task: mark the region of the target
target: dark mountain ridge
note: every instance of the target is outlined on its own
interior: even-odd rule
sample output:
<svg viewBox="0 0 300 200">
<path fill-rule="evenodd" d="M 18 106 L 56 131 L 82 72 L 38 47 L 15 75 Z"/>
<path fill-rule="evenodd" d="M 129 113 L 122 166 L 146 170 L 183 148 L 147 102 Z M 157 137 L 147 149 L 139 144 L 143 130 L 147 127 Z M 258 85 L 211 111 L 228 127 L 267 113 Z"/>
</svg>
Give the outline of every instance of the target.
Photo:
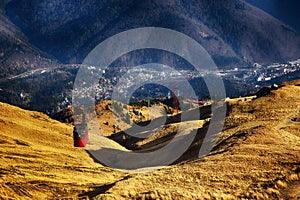
<svg viewBox="0 0 300 200">
<path fill-rule="evenodd" d="M 154 0 L 139 1 L 133 0 L 82 0 L 72 1 L 62 0 L 42 1 L 32 0 L 6 0 L 0 2 L 0 101 L 6 102 L 29 109 L 53 113 L 58 105 L 65 103 L 65 98 L 71 99 L 71 90 L 79 65 L 68 65 L 60 64 L 59 61 L 66 63 L 80 63 L 93 48 L 105 39 L 120 32 L 133 28 L 148 26 L 163 27 L 176 30 L 186 34 L 200 43 L 212 56 L 218 67 L 248 67 L 255 62 L 264 63 L 284 62 L 299 58 L 300 40 L 297 33 L 283 23 L 260 10 L 240 0 L 224 1 L 193 0 L 188 2 L 171 0 L 162 1 Z M 189 67 L 189 63 L 169 53 L 156 51 L 131 52 L 116 60 L 115 65 L 119 67 L 130 66 L 152 62 L 162 63 L 170 66 Z M 249 94 L 255 90 L 254 86 L 247 83 L 237 83 L 233 80 L 224 80 L 224 82 L 228 96 L 237 96 Z M 203 91 L 201 79 L 195 79 L 190 82 L 195 87 L 195 91 Z"/>
<path fill-rule="evenodd" d="M 200 43 L 211 54 L 218 66 L 247 65 L 256 62 L 265 63 L 280 62 L 299 58 L 300 38 L 298 34 L 283 23 L 260 10 L 240 0 L 225 1 L 217 0 L 213 1 L 203 0 L 185 2 L 178 0 L 169 0 L 165 1 L 151 0 L 144 1 L 128 0 L 101 1 L 97 0 L 61 1 L 12 0 L 6 7 L 6 13 L 14 23 L 18 25 L 29 38 L 31 42 L 43 50 L 54 56 L 62 62 L 67 63 L 80 63 L 93 48 L 105 39 L 120 32 L 133 28 L 148 26 L 155 26 L 173 29 L 185 33 Z"/>
<path fill-rule="evenodd" d="M 273 16 L 278 19 L 287 24 L 297 31 L 299 34 L 300 32 L 300 22 L 299 24 L 300 15 L 299 11 L 300 7 L 300 2 L 297 0 L 283 0 L 285 1 L 279 0 L 262 0 L 264 1 L 258 0 L 245 0 L 249 3 L 259 8 Z"/>
</svg>

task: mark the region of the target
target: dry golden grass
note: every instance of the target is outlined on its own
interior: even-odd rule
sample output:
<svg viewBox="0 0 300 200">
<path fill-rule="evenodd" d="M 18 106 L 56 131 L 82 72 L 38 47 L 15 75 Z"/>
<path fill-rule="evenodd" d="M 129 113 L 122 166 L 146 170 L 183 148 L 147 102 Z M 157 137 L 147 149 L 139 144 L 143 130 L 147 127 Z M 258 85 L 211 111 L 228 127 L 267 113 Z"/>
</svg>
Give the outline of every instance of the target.
<svg viewBox="0 0 300 200">
<path fill-rule="evenodd" d="M 299 124 L 292 121 L 291 118 L 299 113 L 298 108 L 300 105 L 300 87 L 289 84 L 285 87 L 278 90 L 274 91 L 268 96 L 245 102 L 240 102 L 232 107 L 218 144 L 208 157 L 201 159 L 197 159 L 156 171 L 145 174 L 139 174 L 124 181 L 119 182 L 105 194 L 98 195 L 102 197 L 109 195 L 112 199 L 112 194 L 115 199 L 125 198 L 140 199 L 138 198 L 161 199 L 296 199 L 300 198 L 299 194 L 300 182 L 300 149 Z M 288 128 L 294 130 L 292 131 L 286 130 Z"/>
<path fill-rule="evenodd" d="M 41 113 L 27 111 L 2 103 L 0 103 L 0 164 L 0 197 L 4 199 L 35 199 L 56 198 L 66 196 L 78 197 L 76 196 L 89 190 L 92 185 L 100 185 L 116 181 L 121 177 L 121 173 L 105 168 L 91 159 L 84 149 L 77 148 L 73 148 L 72 127 L 53 120 Z"/>
<path fill-rule="evenodd" d="M 127 113 L 125 112 L 128 110 L 123 109 L 124 104 L 119 103 L 121 108 L 122 109 L 120 113 L 117 113 L 113 114 L 112 110 L 112 103 L 110 100 L 106 100 L 97 104 L 95 109 L 96 111 L 97 116 L 97 120 L 102 130 L 102 134 L 105 136 L 109 136 L 122 130 L 124 130 L 130 128 L 131 126 L 127 124 L 121 119 L 120 115 L 121 113 L 124 117 Z M 149 108 L 144 106 L 141 108 L 135 108 L 132 106 L 128 106 L 128 109 L 131 116 L 131 120 L 135 122 L 141 122 L 151 120 L 160 117 L 164 115 L 164 106 L 160 106 L 156 105 L 158 106 L 153 106 Z M 139 115 L 141 119 L 137 119 L 135 114 L 134 114 L 133 110 L 139 112 Z"/>
<path fill-rule="evenodd" d="M 72 147 L 72 127 L 55 121 L 40 113 L 27 111 L 5 104 L 0 104 L 0 137 L 0 197 L 4 198 L 29 199 L 38 199 L 66 197 L 77 199 L 79 194 L 96 199 L 300 199 L 300 134 L 299 113 L 300 101 L 300 87 L 292 83 L 285 83 L 285 87 L 272 91 L 270 95 L 249 101 L 236 103 L 231 107 L 222 133 L 217 144 L 211 153 L 207 157 L 195 159 L 157 170 L 143 173 L 127 172 L 120 172 L 100 165 L 94 162 L 84 150 Z M 103 114 L 98 116 L 98 121 L 109 136 L 113 131 L 113 122 L 109 109 L 105 109 L 106 103 L 102 103 L 105 113 L 102 108 L 97 107 Z M 138 146 L 142 148 L 154 142 L 158 142 L 161 137 L 176 131 L 177 124 L 170 124 L 164 128 L 160 134 L 140 142 Z M 106 143 L 114 148 L 125 150 L 122 146 L 107 139 Z M 98 130 L 90 130 L 93 138 Z M 188 124 L 197 122 L 186 122 L 188 132 Z M 101 124 L 108 121 L 108 125 Z"/>
</svg>

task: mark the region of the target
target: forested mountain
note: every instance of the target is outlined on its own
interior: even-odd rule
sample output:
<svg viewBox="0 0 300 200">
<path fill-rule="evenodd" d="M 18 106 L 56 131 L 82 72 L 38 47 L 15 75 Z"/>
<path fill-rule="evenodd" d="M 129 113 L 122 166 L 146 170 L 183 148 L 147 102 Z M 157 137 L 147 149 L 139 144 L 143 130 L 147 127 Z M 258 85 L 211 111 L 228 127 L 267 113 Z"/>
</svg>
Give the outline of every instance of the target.
<svg viewBox="0 0 300 200">
<path fill-rule="evenodd" d="M 191 1 L 173 0 L 160 1 L 156 0 L 139 1 L 135 0 L 81 0 L 77 1 L 57 0 L 50 1 L 46 0 L 37 1 L 33 0 L 12 0 L 6 7 L 6 12 L 9 17 L 27 36 L 34 45 L 54 56 L 62 62 L 67 63 L 80 63 L 94 47 L 105 39 L 120 32 L 133 28 L 148 26 L 163 27 L 173 29 L 185 33 L 200 43 L 213 57 L 219 66 L 241 65 L 241 64 L 258 62 L 265 63 L 285 61 L 299 57 L 300 38 L 298 34 L 278 20 L 241 0 L 217 0 L 213 1 L 207 0 L 195 0 Z"/>
</svg>

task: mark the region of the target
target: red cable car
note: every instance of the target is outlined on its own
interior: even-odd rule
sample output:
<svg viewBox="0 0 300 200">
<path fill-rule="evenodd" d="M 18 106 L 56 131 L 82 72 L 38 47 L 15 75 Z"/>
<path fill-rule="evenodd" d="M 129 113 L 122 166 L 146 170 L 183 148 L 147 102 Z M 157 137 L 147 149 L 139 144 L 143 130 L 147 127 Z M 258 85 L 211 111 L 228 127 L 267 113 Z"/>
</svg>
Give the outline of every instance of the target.
<svg viewBox="0 0 300 200">
<path fill-rule="evenodd" d="M 81 124 L 78 124 L 74 126 L 73 133 L 74 146 L 77 147 L 85 147 L 88 142 L 88 127 L 86 121 L 85 113 L 83 113 L 82 121 Z"/>
<path fill-rule="evenodd" d="M 75 147 L 85 147 L 88 142 L 88 129 L 86 125 L 84 127 L 81 123 L 80 125 L 75 126 L 73 130 L 73 134 L 74 144 Z"/>
</svg>

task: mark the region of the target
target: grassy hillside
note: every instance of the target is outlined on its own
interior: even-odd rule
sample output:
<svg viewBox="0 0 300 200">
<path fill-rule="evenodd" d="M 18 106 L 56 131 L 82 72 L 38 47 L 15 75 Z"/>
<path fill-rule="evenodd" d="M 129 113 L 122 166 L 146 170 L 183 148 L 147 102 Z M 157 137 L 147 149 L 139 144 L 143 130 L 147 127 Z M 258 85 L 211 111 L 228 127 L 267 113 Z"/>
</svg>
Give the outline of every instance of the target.
<svg viewBox="0 0 300 200">
<path fill-rule="evenodd" d="M 218 143 L 213 150 L 207 157 L 184 162 L 161 170 L 134 176 L 124 181 L 118 183 L 104 194 L 99 195 L 99 198 L 104 197 L 111 197 L 112 193 L 115 199 L 123 197 L 130 198 L 147 198 L 152 199 L 156 197 L 164 199 L 237 199 L 243 198 L 250 199 L 296 199 L 300 197 L 300 167 L 299 165 L 300 157 L 299 153 L 300 149 L 300 123 L 299 125 L 300 101 L 299 93 L 300 91 L 300 80 L 292 83 L 286 83 L 284 87 L 273 91 L 269 95 L 250 101 L 243 102 L 238 100 L 230 109 L 230 112 L 226 120 L 225 126 Z"/>
<path fill-rule="evenodd" d="M 81 194 L 95 186 L 113 182 L 120 178 L 120 173 L 103 167 L 99 164 L 93 162 L 86 151 L 83 149 L 73 147 L 72 131 L 72 127 L 53 120 L 43 114 L 36 112 L 26 111 L 8 104 L 0 103 L 0 164 L 0 198 L 9 199 L 46 199 L 63 198 L 64 196 L 75 197 L 79 194 Z"/>
<path fill-rule="evenodd" d="M 300 197 L 300 134 L 300 80 L 288 83 L 284 83 L 279 89 L 271 91 L 268 95 L 249 101 L 231 101 L 223 132 L 212 152 L 204 158 L 194 158 L 195 148 L 191 147 L 188 153 L 184 154 L 184 161 L 158 170 L 140 173 L 132 172 L 119 172 L 95 163 L 84 150 L 72 147 L 71 127 L 53 120 L 42 114 L 35 112 L 27 111 L 2 103 L 0 105 L 0 123 L 1 127 L 0 152 L 0 196 L 4 198 L 30 199 L 35 198 L 58 198 L 67 197 L 75 199 L 81 196 L 91 199 L 230 199 L 296 199 Z M 161 142 L 161 135 L 168 140 L 178 125 L 170 123 L 166 126 L 158 136 L 136 142 L 139 151 L 155 149 L 155 144 L 160 145 L 166 141 Z M 86 148 L 97 149 L 99 144 L 92 142 L 97 140 L 107 147 L 127 151 L 127 149 L 111 140 L 98 135 L 100 130 L 93 130 L 91 125 L 90 130 L 92 140 Z M 99 116 L 95 123 L 103 124 L 109 122 L 105 130 L 109 132 L 114 130 L 110 127 L 109 110 L 105 109 L 103 116 L 99 114 L 107 104 L 107 102 L 97 107 Z M 205 125 L 199 124 L 199 130 L 205 129 Z M 134 142 L 124 138 L 128 142 Z M 188 122 L 184 122 L 188 127 Z"/>
</svg>

